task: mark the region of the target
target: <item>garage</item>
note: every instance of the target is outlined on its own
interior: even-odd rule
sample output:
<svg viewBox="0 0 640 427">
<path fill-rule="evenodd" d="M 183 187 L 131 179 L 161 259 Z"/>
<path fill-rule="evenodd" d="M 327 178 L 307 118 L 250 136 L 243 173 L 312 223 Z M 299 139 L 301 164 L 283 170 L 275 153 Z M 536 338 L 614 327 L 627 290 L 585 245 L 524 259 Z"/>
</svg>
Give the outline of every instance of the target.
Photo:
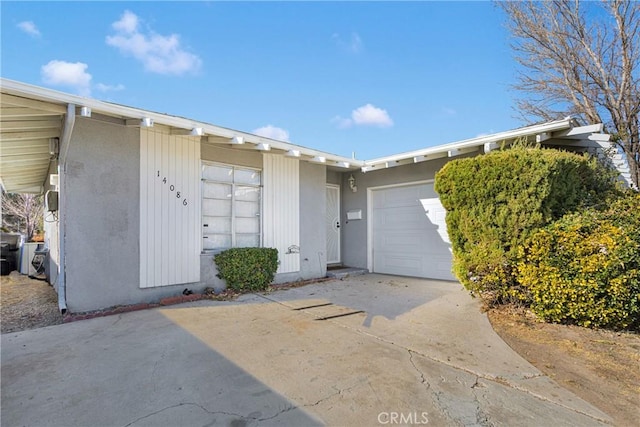
<svg viewBox="0 0 640 427">
<path fill-rule="evenodd" d="M 372 188 L 370 193 L 371 219 L 371 244 L 370 249 L 371 271 L 378 273 L 446 280 L 456 280 L 451 272 L 452 256 L 451 247 L 446 228 L 445 212 L 433 187 L 433 181 L 401 185 Z"/>
</svg>

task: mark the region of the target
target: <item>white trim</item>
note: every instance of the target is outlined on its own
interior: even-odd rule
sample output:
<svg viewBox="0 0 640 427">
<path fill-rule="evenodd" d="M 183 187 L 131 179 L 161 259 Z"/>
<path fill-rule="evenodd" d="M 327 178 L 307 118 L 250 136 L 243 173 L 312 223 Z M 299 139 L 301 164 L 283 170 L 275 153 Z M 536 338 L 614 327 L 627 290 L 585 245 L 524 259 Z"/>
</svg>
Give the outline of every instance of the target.
<svg viewBox="0 0 640 427">
<path fill-rule="evenodd" d="M 30 105 L 44 106 L 58 114 L 62 114 L 67 110 L 65 104 L 71 103 L 81 107 L 89 107 L 94 114 L 100 113 L 117 117 L 126 120 L 131 120 L 138 125 L 143 118 L 150 119 L 156 125 L 160 124 L 190 131 L 195 128 L 200 128 L 204 138 L 211 136 L 223 137 L 218 140 L 214 138 L 214 143 L 232 144 L 232 138 L 239 137 L 244 139 L 245 144 L 250 143 L 256 146 L 262 144 L 271 148 L 287 152 L 291 150 L 299 151 L 305 158 L 301 160 L 309 161 L 313 158 L 318 157 L 324 158 L 328 161 L 350 163 L 350 169 L 356 170 L 364 165 L 363 161 L 341 156 L 297 145 L 287 142 L 268 138 L 207 123 L 189 119 L 111 103 L 69 94 L 49 89 L 31 85 L 3 78 L 0 78 L 0 83 L 3 101 L 5 97 L 15 99 L 31 98 L 21 102 L 26 102 Z"/>
<path fill-rule="evenodd" d="M 486 143 L 498 143 L 504 141 L 510 141 L 523 136 L 531 136 L 549 132 L 561 131 L 574 128 L 581 131 L 584 130 L 588 131 L 593 128 L 587 126 L 581 127 L 577 127 L 577 122 L 572 116 L 561 120 L 530 126 L 469 139 L 460 141 L 393 155 L 366 161 L 361 171 L 365 172 L 384 168 L 393 163 L 398 164 L 414 163 L 416 160 L 421 161 L 433 158 L 434 154 L 445 153 L 445 158 L 451 151 L 452 155 L 456 150 L 461 150 L 461 152 L 467 152 L 472 147 L 482 147 Z"/>
<path fill-rule="evenodd" d="M 372 202 L 373 192 L 375 191 L 398 187 L 404 187 L 417 185 L 434 183 L 436 179 L 430 179 L 426 180 L 423 180 L 394 184 L 371 187 L 367 187 L 367 269 L 373 273 L 373 207 Z"/>
</svg>

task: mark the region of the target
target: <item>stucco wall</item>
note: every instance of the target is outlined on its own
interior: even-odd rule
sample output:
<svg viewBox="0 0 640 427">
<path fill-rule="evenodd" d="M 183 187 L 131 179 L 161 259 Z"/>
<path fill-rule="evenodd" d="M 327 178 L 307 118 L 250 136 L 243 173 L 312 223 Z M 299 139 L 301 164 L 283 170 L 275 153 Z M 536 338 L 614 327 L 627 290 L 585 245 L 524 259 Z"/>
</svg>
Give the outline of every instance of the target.
<svg viewBox="0 0 640 427">
<path fill-rule="evenodd" d="M 67 306 L 70 312 L 88 311 L 118 305 L 132 304 L 142 302 L 155 302 L 164 297 L 179 295 L 186 287 L 198 292 L 217 283 L 221 287 L 220 281 L 216 278 L 210 255 L 207 263 L 206 254 L 201 256 L 201 282 L 141 289 L 140 284 L 140 133 L 139 129 L 90 119 L 77 118 L 68 154 L 65 191 L 67 207 L 66 221 L 66 284 Z M 217 152 L 217 158 L 212 160 L 227 161 L 229 157 Z M 260 153 L 257 162 L 261 162 Z"/>
<path fill-rule="evenodd" d="M 140 129 L 84 118 L 78 118 L 73 132 L 67 159 L 65 188 L 66 204 L 66 284 L 67 306 L 70 312 L 90 311 L 112 306 L 157 301 L 163 297 L 179 295 L 185 287 L 199 293 L 208 285 L 220 291 L 225 285 L 216 275 L 217 271 L 211 253 L 200 255 L 201 282 L 140 289 L 139 243 L 140 227 Z M 324 227 L 327 174 L 325 166 L 300 162 L 300 246 L 301 268 L 299 272 L 277 275 L 277 283 L 321 277 L 326 274 L 326 236 Z M 262 169 L 262 153 L 204 144 L 201 148 L 201 159 Z"/>
<path fill-rule="evenodd" d="M 141 300 L 144 296 L 139 286 L 139 129 L 82 118 L 77 118 L 70 143 L 66 165 L 64 196 L 66 196 L 65 235 L 66 254 L 65 259 L 67 307 L 72 312 L 86 311 Z"/>
<path fill-rule="evenodd" d="M 436 172 L 449 160 L 448 158 L 401 166 L 364 173 L 360 172 L 353 172 L 358 190 L 355 194 L 350 191 L 342 191 L 342 226 L 341 247 L 343 264 L 350 267 L 367 268 L 367 188 L 434 179 Z M 346 221 L 346 211 L 362 209 L 362 220 Z M 342 176 L 342 188 L 349 189 L 347 181 L 351 173 L 345 172 Z"/>
<path fill-rule="evenodd" d="M 326 175 L 326 183 L 329 184 L 340 185 L 342 180 L 342 177 L 343 173 L 333 170 L 327 170 Z"/>
</svg>

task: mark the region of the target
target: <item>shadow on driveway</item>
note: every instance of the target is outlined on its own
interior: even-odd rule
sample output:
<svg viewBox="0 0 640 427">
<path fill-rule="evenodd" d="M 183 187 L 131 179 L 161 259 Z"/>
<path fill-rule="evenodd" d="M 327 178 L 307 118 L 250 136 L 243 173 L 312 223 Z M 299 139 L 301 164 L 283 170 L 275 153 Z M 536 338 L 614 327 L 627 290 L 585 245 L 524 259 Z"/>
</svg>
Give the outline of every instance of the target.
<svg viewBox="0 0 640 427">
<path fill-rule="evenodd" d="M 368 275 L 257 295 L 244 295 L 234 302 L 202 301 L 2 335 L 2 425 L 86 426 L 202 425 L 388 425 L 392 414 L 403 415 L 406 424 L 455 425 L 605 425 L 609 417 L 555 384 L 512 351 L 494 333 L 485 316 L 459 284 L 377 275 Z"/>
</svg>

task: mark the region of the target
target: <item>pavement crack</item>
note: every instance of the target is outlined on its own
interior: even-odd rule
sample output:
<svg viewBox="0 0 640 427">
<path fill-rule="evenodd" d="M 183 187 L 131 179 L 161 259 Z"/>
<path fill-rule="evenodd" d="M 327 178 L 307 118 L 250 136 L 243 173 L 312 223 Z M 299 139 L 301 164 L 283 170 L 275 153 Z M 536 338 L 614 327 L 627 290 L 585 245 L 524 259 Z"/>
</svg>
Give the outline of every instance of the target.
<svg viewBox="0 0 640 427">
<path fill-rule="evenodd" d="M 610 422 L 598 416 L 567 405 L 530 390 L 504 377 L 487 375 L 436 357 L 422 353 L 398 343 L 372 333 L 363 329 L 339 322 L 334 319 L 330 319 L 326 321 L 335 325 L 355 332 L 362 335 L 398 348 L 409 351 L 411 363 L 420 374 L 425 387 L 430 387 L 424 375 L 416 366 L 413 361 L 413 355 L 418 355 L 434 362 L 447 366 L 451 368 L 478 377 L 474 386 L 479 387 L 483 386 L 477 381 L 481 379 L 495 383 L 526 394 L 540 400 L 601 422 L 606 424 Z M 291 309 L 292 307 L 281 301 L 262 294 L 253 294 L 255 295 L 282 306 Z M 528 380 L 540 377 L 548 377 L 541 373 L 529 373 L 521 376 L 519 380 Z M 434 391 L 430 391 L 436 398 L 438 405 L 443 413 L 447 413 L 438 400 L 438 393 Z M 313 317 L 311 313 L 302 310 L 297 312 Z"/>
<path fill-rule="evenodd" d="M 138 418 L 122 427 L 129 427 L 143 420 L 168 410 L 184 406 L 194 406 L 211 415 L 222 415 L 239 418 L 245 420 L 250 420 L 262 422 L 271 420 L 285 413 L 298 408 L 295 406 L 288 406 L 280 410 L 275 414 L 269 417 L 261 418 L 249 415 L 244 415 L 236 413 L 224 411 L 212 411 L 208 409 L 200 404 L 193 402 L 182 402 L 177 404 L 168 406 Z"/>
<path fill-rule="evenodd" d="M 407 349 L 407 350 L 409 354 L 409 360 L 414 369 L 419 373 L 421 378 L 421 382 L 425 387 L 428 391 L 430 389 L 430 385 L 427 381 L 423 372 L 416 365 L 413 359 L 413 355 L 417 353 L 409 349 Z"/>
<path fill-rule="evenodd" d="M 349 387 L 343 388 L 338 388 L 334 386 L 332 387 L 335 391 L 335 392 L 311 404 L 301 405 L 304 407 L 314 407 L 319 405 L 325 402 L 326 401 L 331 399 L 336 396 L 342 396 L 343 393 L 346 392 L 350 391 L 355 388 L 361 384 L 361 382 L 359 382 L 359 383 Z"/>
<path fill-rule="evenodd" d="M 245 417 L 247 418 L 262 422 L 272 420 L 276 418 L 285 413 L 289 412 L 298 408 L 297 406 L 291 405 L 279 411 L 275 414 L 274 415 L 269 417 L 263 418 Z"/>
<path fill-rule="evenodd" d="M 472 390 L 472 394 L 474 399 L 476 424 L 483 427 L 491 427 L 495 425 L 490 421 L 490 416 L 483 410 L 482 405 L 477 394 L 482 392 L 479 390 L 486 387 L 480 383 L 480 377 L 476 375 L 474 384 L 470 387 Z"/>
</svg>

